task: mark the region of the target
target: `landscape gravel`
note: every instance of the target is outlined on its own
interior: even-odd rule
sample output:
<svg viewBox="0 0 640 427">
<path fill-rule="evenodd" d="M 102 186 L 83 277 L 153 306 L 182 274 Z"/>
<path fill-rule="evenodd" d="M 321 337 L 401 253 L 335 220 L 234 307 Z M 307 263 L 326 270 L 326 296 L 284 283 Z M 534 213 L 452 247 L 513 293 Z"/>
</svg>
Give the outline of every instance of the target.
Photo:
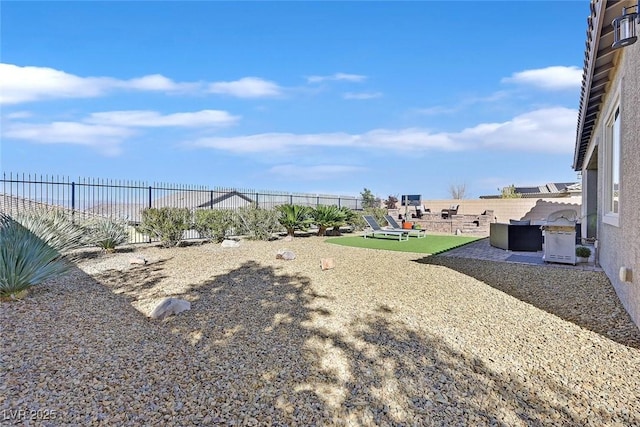
<svg viewBox="0 0 640 427">
<path fill-rule="evenodd" d="M 23 300 L 0 303 L 0 419 L 2 425 L 168 425 L 253 425 L 512 426 L 640 426 L 640 333 L 622 307 L 604 273 L 337 246 L 317 237 L 298 237 L 291 241 L 241 241 L 239 247 L 227 248 L 212 243 L 167 249 L 151 246 L 127 247 L 111 255 L 85 250 L 76 259 L 77 267 L 68 275 L 35 287 Z M 158 321 L 146 317 L 165 296 L 191 301 L 191 310 Z M 321 258 L 333 258 L 336 268 L 321 270 Z M 294 252 L 294 260 L 275 259 L 278 251 Z M 147 265 L 129 263 L 136 256 L 145 257 Z"/>
</svg>

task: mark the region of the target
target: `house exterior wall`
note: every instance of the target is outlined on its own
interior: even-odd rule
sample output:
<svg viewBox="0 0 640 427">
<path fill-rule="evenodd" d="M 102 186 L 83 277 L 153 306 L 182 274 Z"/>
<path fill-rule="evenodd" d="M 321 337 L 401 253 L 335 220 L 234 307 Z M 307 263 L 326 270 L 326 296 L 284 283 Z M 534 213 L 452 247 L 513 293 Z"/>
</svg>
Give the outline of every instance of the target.
<svg viewBox="0 0 640 427">
<path fill-rule="evenodd" d="M 607 89 L 608 94 L 600 111 L 605 114 L 612 106 L 612 94 L 620 86 L 621 127 L 620 200 L 619 222 L 617 226 L 605 223 L 602 219 L 602 207 L 604 203 L 604 179 L 602 174 L 605 169 L 603 151 L 599 148 L 598 163 L 598 180 L 597 193 L 599 210 L 597 235 L 598 239 L 598 254 L 599 262 L 614 287 L 619 298 L 636 325 L 640 326 L 640 42 L 619 50 L 615 75 Z M 592 136 L 591 147 L 598 141 L 604 141 L 606 115 L 601 113 Z M 632 277 L 630 282 L 620 281 L 619 272 L 621 267 L 631 268 Z M 589 162 L 585 161 L 583 167 L 583 179 L 588 176 L 586 166 Z M 589 191 L 583 191 L 583 197 L 589 197 Z M 583 206 L 588 205 L 584 200 Z M 586 188 L 585 181 L 582 188 Z"/>
</svg>

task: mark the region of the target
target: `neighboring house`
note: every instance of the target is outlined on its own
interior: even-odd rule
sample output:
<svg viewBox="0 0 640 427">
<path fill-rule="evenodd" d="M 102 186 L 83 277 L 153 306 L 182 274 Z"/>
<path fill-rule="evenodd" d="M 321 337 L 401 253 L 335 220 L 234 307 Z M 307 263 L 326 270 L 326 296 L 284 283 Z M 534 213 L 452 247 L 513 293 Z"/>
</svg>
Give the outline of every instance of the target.
<svg viewBox="0 0 640 427">
<path fill-rule="evenodd" d="M 636 325 L 640 325 L 640 42 L 616 49 L 611 48 L 614 38 L 612 21 L 623 14 L 623 7 L 637 6 L 635 2 L 625 1 L 592 0 L 588 28 L 579 115 L 573 167 L 582 173 L 582 206 L 583 226 L 582 235 L 597 240 L 599 262 L 613 285 L 621 301 Z M 639 31 L 640 25 L 634 18 L 634 24 Z"/>
<path fill-rule="evenodd" d="M 526 187 L 514 187 L 514 193 L 523 198 L 554 198 L 573 197 L 580 196 L 581 192 L 581 182 L 571 182 L 569 183 L 549 183 L 540 186 Z M 478 197 L 481 199 L 492 199 L 501 198 L 502 194 L 496 195 L 486 195 Z"/>
</svg>

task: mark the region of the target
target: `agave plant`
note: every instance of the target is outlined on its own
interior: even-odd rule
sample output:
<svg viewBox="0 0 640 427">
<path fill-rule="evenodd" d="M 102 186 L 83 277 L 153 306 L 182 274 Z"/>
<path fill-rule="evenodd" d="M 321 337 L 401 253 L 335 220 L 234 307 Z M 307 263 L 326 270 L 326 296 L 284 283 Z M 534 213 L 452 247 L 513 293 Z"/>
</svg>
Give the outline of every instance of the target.
<svg viewBox="0 0 640 427">
<path fill-rule="evenodd" d="M 39 284 L 48 279 L 68 271 L 71 265 L 63 258 L 59 251 L 55 249 L 34 233 L 7 215 L 0 213 L 0 298 L 14 298 L 18 294 L 32 286 Z"/>
<path fill-rule="evenodd" d="M 297 229 L 306 231 L 313 222 L 313 220 L 310 216 L 310 208 L 305 206 L 297 205 L 281 205 L 276 207 L 280 214 L 279 222 L 285 227 L 289 236 L 294 236 L 294 231 Z"/>
<path fill-rule="evenodd" d="M 314 223 L 318 226 L 317 236 L 323 236 L 328 228 L 332 227 L 337 228 L 344 224 L 346 214 L 336 206 L 332 205 L 333 206 L 319 206 L 311 211 L 311 215 Z"/>
<path fill-rule="evenodd" d="M 56 209 L 40 209 L 21 213 L 15 216 L 14 220 L 33 233 L 51 247 L 59 252 L 64 253 L 77 248 L 83 245 L 86 233 L 85 228 L 73 221 L 68 214 Z"/>
<path fill-rule="evenodd" d="M 129 238 L 129 234 L 126 221 L 109 218 L 105 219 L 97 219 L 92 221 L 87 225 L 88 231 L 88 235 L 86 239 L 88 243 L 98 246 L 107 252 L 114 252 L 116 247 L 127 242 Z"/>
</svg>

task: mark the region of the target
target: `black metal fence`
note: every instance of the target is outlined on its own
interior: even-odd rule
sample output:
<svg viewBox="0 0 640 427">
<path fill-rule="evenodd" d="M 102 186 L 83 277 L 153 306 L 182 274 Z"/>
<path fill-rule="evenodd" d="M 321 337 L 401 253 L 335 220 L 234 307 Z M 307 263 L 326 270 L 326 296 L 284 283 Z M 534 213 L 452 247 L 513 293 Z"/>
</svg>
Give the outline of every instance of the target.
<svg viewBox="0 0 640 427">
<path fill-rule="evenodd" d="M 272 209 L 276 206 L 284 204 L 294 204 L 315 207 L 322 205 L 335 205 L 356 210 L 362 209 L 362 200 L 356 197 L 299 193 L 216 187 L 210 188 L 205 186 L 158 183 L 151 184 L 140 181 L 119 180 L 92 178 L 79 178 L 75 180 L 65 176 L 40 175 L 3 173 L 0 182 L 0 211 L 12 215 L 39 207 L 55 207 L 67 210 L 76 218 L 85 219 L 96 217 L 112 218 L 126 220 L 132 225 L 140 222 L 142 209 L 149 208 L 170 207 L 195 209 L 230 209 L 234 210 L 251 205 L 266 209 Z M 136 237 L 132 243 L 139 242 Z"/>
</svg>

